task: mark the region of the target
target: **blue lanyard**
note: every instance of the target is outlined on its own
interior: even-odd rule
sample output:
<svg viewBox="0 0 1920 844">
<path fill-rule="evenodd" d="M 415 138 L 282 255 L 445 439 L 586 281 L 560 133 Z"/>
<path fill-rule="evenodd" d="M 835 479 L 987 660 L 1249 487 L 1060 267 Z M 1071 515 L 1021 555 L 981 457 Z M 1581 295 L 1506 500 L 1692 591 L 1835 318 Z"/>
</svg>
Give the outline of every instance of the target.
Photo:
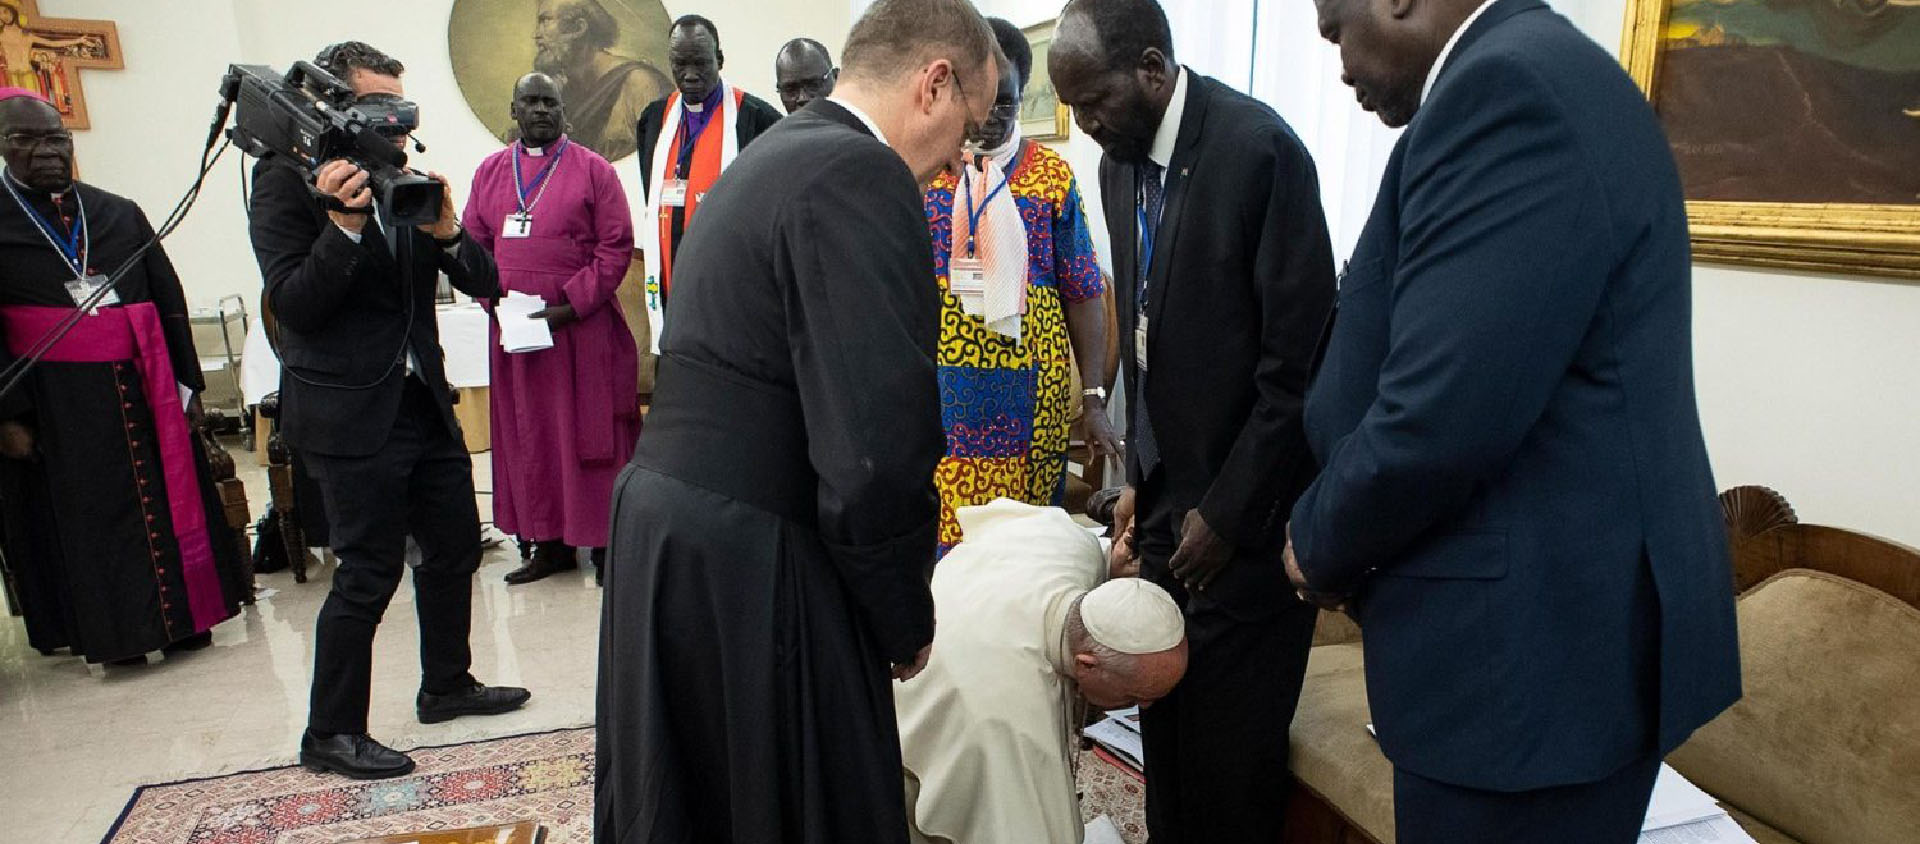
<svg viewBox="0 0 1920 844">
<path fill-rule="evenodd" d="M 976 207 L 971 201 L 971 188 L 972 180 L 963 168 L 961 176 L 962 186 L 967 188 L 969 225 L 966 253 L 969 259 L 976 254 L 975 245 L 980 221 L 988 206 L 997 195 L 1008 187 L 1010 176 L 1003 176 L 1002 182 L 990 191 Z"/>
<path fill-rule="evenodd" d="M 74 224 L 70 233 L 63 236 L 55 226 L 28 203 L 14 187 L 12 178 L 10 174 L 0 178 L 0 182 L 5 184 L 10 195 L 35 224 L 42 235 L 59 252 L 74 271 L 77 278 L 84 281 L 86 277 L 86 258 L 90 252 L 90 235 L 87 231 L 84 203 L 78 190 L 73 190 L 77 211 Z"/>
<path fill-rule="evenodd" d="M 516 142 L 513 158 L 513 171 L 519 208 L 523 213 L 531 209 L 528 200 L 528 193 L 540 187 L 557 166 L 567 144 L 566 139 L 562 138 L 552 147 L 551 158 L 535 177 L 531 185 L 524 185 L 520 165 L 520 155 L 525 144 Z M 535 195 L 533 202 L 537 203 L 539 197 Z"/>
<path fill-rule="evenodd" d="M 1141 243 L 1139 267 L 1137 272 L 1138 298 L 1141 310 L 1145 311 L 1147 304 L 1147 290 L 1153 258 L 1155 233 L 1149 226 L 1146 211 L 1137 204 L 1136 211 L 1139 227 L 1139 235 Z"/>
</svg>

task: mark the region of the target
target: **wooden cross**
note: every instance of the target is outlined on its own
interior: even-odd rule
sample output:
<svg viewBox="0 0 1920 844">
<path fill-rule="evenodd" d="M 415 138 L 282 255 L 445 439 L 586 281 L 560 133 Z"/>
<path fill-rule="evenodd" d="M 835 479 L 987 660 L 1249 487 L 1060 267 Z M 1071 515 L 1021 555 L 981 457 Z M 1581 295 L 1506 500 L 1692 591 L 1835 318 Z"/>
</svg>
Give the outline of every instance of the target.
<svg viewBox="0 0 1920 844">
<path fill-rule="evenodd" d="M 116 25 L 112 21 L 44 18 L 39 15 L 36 0 L 0 0 L 0 86 L 20 87 L 42 93 L 57 107 L 69 129 L 87 129 L 90 125 L 79 73 L 80 68 L 122 70 L 123 63 Z"/>
</svg>

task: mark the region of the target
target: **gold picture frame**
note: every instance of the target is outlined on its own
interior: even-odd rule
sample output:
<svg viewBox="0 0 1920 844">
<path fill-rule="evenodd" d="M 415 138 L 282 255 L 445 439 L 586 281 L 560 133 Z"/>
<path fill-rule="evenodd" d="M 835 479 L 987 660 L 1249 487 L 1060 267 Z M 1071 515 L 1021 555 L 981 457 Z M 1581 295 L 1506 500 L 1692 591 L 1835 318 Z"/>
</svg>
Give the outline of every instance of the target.
<svg viewBox="0 0 1920 844">
<path fill-rule="evenodd" d="M 1920 204 L 1892 204 L 1713 201 L 1687 201 L 1694 255 L 1698 260 L 1806 271 L 1862 274 L 1920 280 Z M 1657 89 L 1673 0 L 1629 0 L 1622 58 L 1630 75 L 1650 99 L 1658 102 Z"/>
<path fill-rule="evenodd" d="M 1071 124 L 1070 110 L 1059 102 L 1057 93 L 1046 70 L 1048 53 L 1058 18 L 1026 27 L 1022 29 L 1033 52 L 1033 69 L 1022 96 L 1019 126 L 1023 137 L 1042 142 L 1064 141 L 1068 136 Z"/>
</svg>

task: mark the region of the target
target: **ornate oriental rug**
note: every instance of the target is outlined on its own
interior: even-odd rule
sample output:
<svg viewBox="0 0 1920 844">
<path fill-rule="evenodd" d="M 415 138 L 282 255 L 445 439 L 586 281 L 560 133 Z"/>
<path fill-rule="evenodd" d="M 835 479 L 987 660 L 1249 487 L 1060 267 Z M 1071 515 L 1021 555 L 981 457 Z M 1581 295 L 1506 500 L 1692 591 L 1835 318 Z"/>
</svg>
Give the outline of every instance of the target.
<svg viewBox="0 0 1920 844">
<path fill-rule="evenodd" d="M 585 844 L 591 840 L 594 730 L 579 728 L 410 751 L 418 766 L 410 777 L 366 782 L 312 773 L 295 766 L 141 787 L 101 844 L 325 844 L 395 834 L 455 829 L 533 819 L 548 827 L 547 844 Z"/>
<path fill-rule="evenodd" d="M 333 844 L 365 838 L 535 820 L 547 827 L 547 844 L 587 844 L 591 839 L 594 729 L 578 728 L 409 751 L 419 766 L 408 778 L 365 782 L 306 772 L 299 765 L 140 787 L 101 844 Z M 1080 773 L 1085 817 L 1109 814 L 1130 844 L 1144 842 L 1143 788 L 1137 776 L 1092 753 L 1082 754 Z"/>
</svg>

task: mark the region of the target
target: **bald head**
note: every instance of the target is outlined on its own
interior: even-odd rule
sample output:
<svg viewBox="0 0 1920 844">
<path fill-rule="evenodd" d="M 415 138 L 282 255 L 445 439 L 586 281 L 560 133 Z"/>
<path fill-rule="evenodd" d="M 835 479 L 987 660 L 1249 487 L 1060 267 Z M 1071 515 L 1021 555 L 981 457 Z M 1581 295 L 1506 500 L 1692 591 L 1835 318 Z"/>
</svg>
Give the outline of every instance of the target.
<svg viewBox="0 0 1920 844">
<path fill-rule="evenodd" d="M 1152 0 L 1073 0 L 1062 13 L 1048 58 L 1048 70 L 1062 104 L 1071 107 L 1077 124 L 1114 159 L 1130 163 L 1144 162 L 1174 92 L 1180 69 L 1174 59 L 1171 33 L 1164 11 Z"/>
<path fill-rule="evenodd" d="M 796 38 L 783 45 L 776 57 L 776 83 L 778 94 L 787 113 L 791 114 L 815 99 L 831 95 L 838 77 L 831 54 L 823 44 L 810 38 Z"/>
<path fill-rule="evenodd" d="M 515 85 L 510 112 L 520 131 L 521 140 L 529 146 L 543 147 L 557 140 L 566 129 L 564 105 L 559 84 L 545 73 L 534 72 L 522 76 Z"/>
<path fill-rule="evenodd" d="M 51 193 L 63 192 L 72 184 L 73 144 L 71 133 L 64 128 L 59 111 L 43 100 L 29 96 L 15 96 L 0 101 L 0 136 L 4 136 L 4 156 L 7 169 L 14 179 L 30 187 Z"/>
</svg>

